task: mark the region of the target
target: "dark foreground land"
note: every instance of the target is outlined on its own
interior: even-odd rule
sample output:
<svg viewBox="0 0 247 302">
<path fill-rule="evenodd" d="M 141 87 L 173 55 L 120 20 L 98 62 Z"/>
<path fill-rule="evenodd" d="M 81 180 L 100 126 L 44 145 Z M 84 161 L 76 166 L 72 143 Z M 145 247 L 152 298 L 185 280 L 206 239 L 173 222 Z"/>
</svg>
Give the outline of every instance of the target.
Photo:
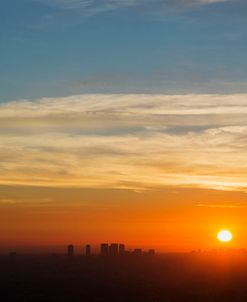
<svg viewBox="0 0 247 302">
<path fill-rule="evenodd" d="M 204 253 L 190 254 L 171 254 L 159 256 L 138 258 L 132 257 L 104 258 L 97 256 L 90 257 L 76 256 L 71 258 L 64 256 L 18 256 L 14 257 L 0 256 L 0 300 L 4 302 L 15 302 L 64 301 L 68 302 L 79 301 L 92 302 L 97 301 L 120 302 L 178 302 L 182 301 L 189 302 L 220 301 L 231 302 L 247 301 L 247 255 L 239 253 L 235 254 L 221 252 L 208 254 Z"/>
</svg>

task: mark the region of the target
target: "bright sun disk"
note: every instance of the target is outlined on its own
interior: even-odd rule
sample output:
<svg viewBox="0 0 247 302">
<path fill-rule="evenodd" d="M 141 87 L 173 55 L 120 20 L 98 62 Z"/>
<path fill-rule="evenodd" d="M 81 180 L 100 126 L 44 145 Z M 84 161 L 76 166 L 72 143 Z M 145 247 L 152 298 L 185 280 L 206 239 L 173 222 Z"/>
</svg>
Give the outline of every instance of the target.
<svg viewBox="0 0 247 302">
<path fill-rule="evenodd" d="M 221 230 L 217 235 L 218 240 L 222 242 L 229 242 L 232 240 L 232 236 L 233 237 L 231 232 L 227 230 Z"/>
</svg>

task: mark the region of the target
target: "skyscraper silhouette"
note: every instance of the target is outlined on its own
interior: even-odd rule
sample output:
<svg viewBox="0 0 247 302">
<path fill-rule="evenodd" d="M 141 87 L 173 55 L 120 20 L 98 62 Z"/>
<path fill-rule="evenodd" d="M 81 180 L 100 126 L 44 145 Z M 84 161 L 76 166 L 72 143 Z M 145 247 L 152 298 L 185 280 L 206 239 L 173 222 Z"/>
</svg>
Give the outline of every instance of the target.
<svg viewBox="0 0 247 302">
<path fill-rule="evenodd" d="M 100 252 L 101 256 L 105 256 L 104 257 L 109 255 L 109 245 L 107 243 L 103 243 L 101 244 L 101 248 Z"/>
<path fill-rule="evenodd" d="M 133 255 L 137 257 L 141 257 L 142 255 L 142 249 L 134 249 L 133 254 Z"/>
<path fill-rule="evenodd" d="M 67 250 L 68 257 L 69 255 L 70 257 L 74 255 L 74 247 L 72 244 L 68 245 Z"/>
<path fill-rule="evenodd" d="M 88 258 L 91 254 L 91 247 L 88 243 L 85 248 L 85 254 Z"/>
<path fill-rule="evenodd" d="M 116 243 L 112 243 L 109 248 L 109 252 L 110 256 L 118 256 L 118 244 Z"/>
<path fill-rule="evenodd" d="M 125 253 L 125 245 L 123 244 L 119 244 L 119 256 L 123 256 Z"/>
<path fill-rule="evenodd" d="M 148 255 L 151 256 L 155 256 L 155 250 L 153 249 L 149 249 L 148 251 Z"/>
</svg>

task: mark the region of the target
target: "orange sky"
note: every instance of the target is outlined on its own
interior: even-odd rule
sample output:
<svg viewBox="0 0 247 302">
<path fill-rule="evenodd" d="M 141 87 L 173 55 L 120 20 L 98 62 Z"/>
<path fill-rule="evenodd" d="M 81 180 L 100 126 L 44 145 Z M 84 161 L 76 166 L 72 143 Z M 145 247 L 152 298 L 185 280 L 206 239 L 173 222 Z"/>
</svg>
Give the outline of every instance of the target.
<svg viewBox="0 0 247 302">
<path fill-rule="evenodd" d="M 81 244 L 87 243 L 98 244 L 103 241 L 125 242 L 129 246 L 154 247 L 160 250 L 172 250 L 177 251 L 197 249 L 209 249 L 220 246 L 216 239 L 216 232 L 223 228 L 231 229 L 235 238 L 228 247 L 247 247 L 247 229 L 246 220 L 247 208 L 247 176 L 246 152 L 247 148 L 246 103 L 247 94 L 188 94 L 184 95 L 146 94 L 83 94 L 83 95 L 33 100 L 21 100 L 0 103 L 0 246 L 6 249 L 21 247 L 30 248 L 36 246 L 64 246 L 68 243 Z"/>
<path fill-rule="evenodd" d="M 64 246 L 71 242 L 77 245 L 88 243 L 97 244 L 104 241 L 115 242 L 123 242 L 130 247 L 154 247 L 161 251 L 185 251 L 199 248 L 208 249 L 223 246 L 216 241 L 216 232 L 224 227 L 233 231 L 234 239 L 227 247 L 239 248 L 246 247 L 247 229 L 246 215 L 247 211 L 245 204 L 247 196 L 244 192 L 235 192 L 200 189 L 171 187 L 160 190 L 153 190 L 138 192 L 127 190 L 85 189 L 60 189 L 37 187 L 13 186 L 1 186 L 2 200 L 6 200 L 0 204 L 1 247 L 5 249 L 17 248 L 24 248 L 31 250 L 35 247 L 45 246 Z"/>
</svg>

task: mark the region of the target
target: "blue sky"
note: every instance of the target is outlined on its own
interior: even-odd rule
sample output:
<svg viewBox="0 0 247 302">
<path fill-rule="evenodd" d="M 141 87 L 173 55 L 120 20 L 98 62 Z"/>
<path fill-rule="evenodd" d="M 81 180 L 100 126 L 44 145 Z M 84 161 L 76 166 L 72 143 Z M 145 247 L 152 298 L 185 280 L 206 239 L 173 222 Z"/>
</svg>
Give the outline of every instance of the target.
<svg viewBox="0 0 247 302">
<path fill-rule="evenodd" d="M 1 2 L 0 18 L 1 22 L 0 33 L 1 48 L 0 71 L 0 102 L 16 99 L 65 96 L 88 93 L 224 93 L 246 92 L 247 72 L 246 48 L 247 34 L 246 4 L 240 0 L 231 1 L 183 0 L 170 1 L 150 0 L 107 0 L 103 1 L 81 0 L 5 0 Z"/>
</svg>

